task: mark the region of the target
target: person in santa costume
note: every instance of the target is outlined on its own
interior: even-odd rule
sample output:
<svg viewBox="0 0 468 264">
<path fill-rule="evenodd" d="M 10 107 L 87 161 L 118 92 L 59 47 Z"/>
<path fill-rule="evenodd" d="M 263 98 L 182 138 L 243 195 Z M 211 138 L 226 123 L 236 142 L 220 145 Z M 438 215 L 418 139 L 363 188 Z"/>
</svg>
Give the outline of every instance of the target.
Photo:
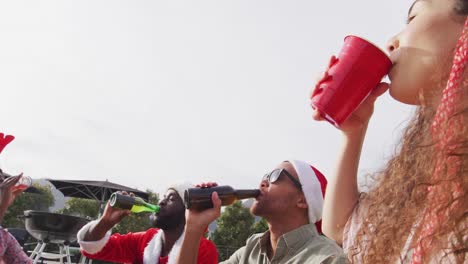
<svg viewBox="0 0 468 264">
<path fill-rule="evenodd" d="M 111 235 L 111 228 L 118 223 L 126 216 L 130 214 L 130 210 L 124 210 L 110 207 L 108 203 L 102 216 L 100 219 L 91 222 L 86 225 L 78 232 L 77 237 L 82 253 L 88 258 L 121 263 L 168 264 L 175 263 L 177 257 L 179 253 L 184 234 L 185 220 L 185 207 L 182 199 L 184 190 L 192 186 L 188 184 L 181 184 L 169 188 L 159 203 L 160 211 L 152 218 L 154 227 L 144 232 Z M 211 264 L 218 263 L 218 254 L 215 245 L 210 241 L 204 238 L 198 243 L 198 257 L 195 263 L 202 264 Z"/>
<path fill-rule="evenodd" d="M 341 248 L 334 242 L 321 234 L 321 219 L 324 194 L 327 182 L 325 178 L 316 168 L 302 161 L 290 160 L 281 163 L 272 171 L 264 176 L 259 187 L 261 193 L 256 199 L 250 210 L 252 214 L 263 217 L 268 223 L 269 230 L 262 234 L 254 234 L 246 241 L 246 245 L 238 250 L 227 260 L 221 263 L 228 264 L 270 263 L 285 264 L 326 263 L 348 263 Z M 220 214 L 221 201 L 215 191 L 212 196 L 214 208 L 198 212 L 194 210 L 188 210 L 185 236 L 177 264 L 196 264 L 197 252 L 194 247 L 203 237 L 203 230 L 205 226 L 215 220 Z M 201 187 L 208 187 L 217 185 L 213 183 L 205 183 Z"/>
</svg>

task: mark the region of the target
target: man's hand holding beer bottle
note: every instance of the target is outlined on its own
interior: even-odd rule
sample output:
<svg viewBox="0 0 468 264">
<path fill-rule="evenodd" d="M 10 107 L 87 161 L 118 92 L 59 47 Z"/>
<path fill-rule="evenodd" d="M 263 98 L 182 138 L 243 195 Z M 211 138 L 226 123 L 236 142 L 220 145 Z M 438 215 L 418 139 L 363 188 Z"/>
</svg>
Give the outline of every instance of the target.
<svg viewBox="0 0 468 264">
<path fill-rule="evenodd" d="M 103 238 L 107 232 L 111 229 L 117 224 L 125 217 L 131 214 L 131 211 L 128 209 L 123 209 L 116 207 L 112 207 L 109 202 L 108 202 L 102 215 L 97 224 L 86 233 L 84 237 L 84 241 L 97 241 Z M 125 196 L 134 197 L 133 193 L 128 194 L 127 192 L 119 192 L 119 194 Z"/>
<path fill-rule="evenodd" d="M 219 197 L 217 192 L 213 191 L 210 198 L 214 207 L 207 209 L 203 210 L 199 210 L 195 208 L 189 208 L 186 211 L 186 232 L 189 232 L 197 236 L 202 236 L 205 231 L 206 227 L 220 216 L 221 212 L 222 201 Z M 207 183 L 202 183 L 195 186 L 198 188 L 206 189 L 218 186 L 216 182 L 209 182 Z M 187 198 L 188 200 L 187 193 L 184 199 L 187 207 Z"/>
<path fill-rule="evenodd" d="M 219 217 L 221 213 L 221 206 L 231 204 L 238 200 L 257 197 L 260 192 L 258 189 L 245 190 L 235 189 L 229 186 L 218 186 L 217 183 L 211 182 L 196 185 L 197 188 L 193 188 L 186 190 L 184 199 L 187 210 L 186 211 L 186 218 L 185 235 L 181 251 L 184 254 L 180 254 L 177 263 L 181 264 L 196 263 L 198 253 L 197 248 L 191 245 L 198 245 L 208 225 Z"/>
<path fill-rule="evenodd" d="M 235 201 L 243 199 L 253 198 L 257 197 L 261 192 L 257 189 L 235 189 L 230 186 L 218 186 L 217 183 L 211 182 L 206 183 L 202 183 L 196 186 L 196 188 L 191 188 L 185 191 L 184 198 L 185 205 L 188 210 L 187 220 L 188 226 L 194 225 L 200 231 L 204 231 L 207 225 L 220 216 L 220 207 L 223 206 L 233 204 Z"/>
<path fill-rule="evenodd" d="M 186 213 L 186 217 L 185 234 L 184 240 L 182 244 L 182 248 L 183 254 L 180 254 L 177 260 L 177 264 L 188 263 L 196 263 L 198 255 L 197 247 L 193 247 L 192 245 L 198 245 L 204 233 L 206 228 L 209 224 L 220 216 L 221 212 L 222 201 L 219 197 L 217 192 L 215 190 L 211 195 L 211 199 L 213 207 L 209 209 L 201 210 L 187 208 Z M 195 187 L 202 188 L 207 188 L 216 187 L 218 184 L 210 182 L 211 183 L 205 183 L 199 184 Z M 186 192 L 184 199 L 187 207 L 187 201 L 188 197 Z"/>
</svg>

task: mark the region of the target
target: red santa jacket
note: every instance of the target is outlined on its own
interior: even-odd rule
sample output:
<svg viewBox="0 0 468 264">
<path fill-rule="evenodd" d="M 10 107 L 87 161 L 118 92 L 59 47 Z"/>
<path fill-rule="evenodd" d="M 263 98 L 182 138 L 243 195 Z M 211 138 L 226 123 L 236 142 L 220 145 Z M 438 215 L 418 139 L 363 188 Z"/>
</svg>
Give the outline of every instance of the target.
<svg viewBox="0 0 468 264">
<path fill-rule="evenodd" d="M 118 234 L 108 235 L 100 241 L 95 242 L 83 241 L 81 237 L 88 228 L 89 222 L 78 234 L 78 240 L 81 246 L 82 253 L 88 258 L 114 262 L 126 263 L 161 264 L 168 264 L 175 263 L 179 254 L 181 245 L 183 240 L 184 234 L 176 241 L 168 256 L 164 257 L 160 257 L 160 253 L 162 248 L 162 238 L 163 232 L 158 229 L 151 228 L 145 232 L 129 233 L 124 235 Z M 218 264 L 218 254 L 216 248 L 212 242 L 202 237 L 199 247 L 197 264 Z M 104 247 L 101 246 L 105 243 Z"/>
</svg>

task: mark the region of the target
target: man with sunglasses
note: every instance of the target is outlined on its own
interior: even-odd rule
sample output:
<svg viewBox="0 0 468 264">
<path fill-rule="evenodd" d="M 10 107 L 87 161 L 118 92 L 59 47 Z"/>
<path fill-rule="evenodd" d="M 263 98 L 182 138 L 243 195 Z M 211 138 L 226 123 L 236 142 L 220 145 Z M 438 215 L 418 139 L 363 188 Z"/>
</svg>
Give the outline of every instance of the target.
<svg viewBox="0 0 468 264">
<path fill-rule="evenodd" d="M 255 234 L 248 239 L 245 246 L 239 249 L 227 260 L 221 263 L 227 264 L 268 263 L 288 264 L 319 263 L 346 263 L 346 259 L 340 247 L 333 241 L 320 234 L 320 224 L 323 201 L 326 185 L 326 179 L 317 169 L 304 162 L 292 160 L 283 162 L 272 171 L 264 176 L 260 184 L 260 194 L 250 209 L 252 214 L 263 217 L 268 222 L 269 230 L 262 234 Z M 221 201 L 215 192 L 212 196 L 214 208 L 199 212 L 190 209 L 186 215 L 186 233 L 177 264 L 188 264 L 195 263 L 197 253 L 193 246 L 200 241 L 203 234 L 203 227 L 219 217 Z M 210 187 L 214 184 L 202 184 L 202 187 Z"/>
</svg>

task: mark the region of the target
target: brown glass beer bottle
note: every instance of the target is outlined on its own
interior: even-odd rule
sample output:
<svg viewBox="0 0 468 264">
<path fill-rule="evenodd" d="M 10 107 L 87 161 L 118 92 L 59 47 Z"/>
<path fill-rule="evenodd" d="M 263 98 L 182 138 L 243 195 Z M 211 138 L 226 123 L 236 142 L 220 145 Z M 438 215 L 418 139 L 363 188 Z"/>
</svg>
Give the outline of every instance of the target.
<svg viewBox="0 0 468 264">
<path fill-rule="evenodd" d="M 257 197 L 261 192 L 257 189 L 234 189 L 230 186 L 214 186 L 216 187 L 200 188 L 190 188 L 185 190 L 184 197 L 184 202 L 187 209 L 194 209 L 199 211 L 213 207 L 213 205 L 211 197 L 212 193 L 216 191 L 218 195 L 222 202 L 223 206 L 231 204 L 238 200 L 244 199 L 253 198 Z"/>
</svg>

